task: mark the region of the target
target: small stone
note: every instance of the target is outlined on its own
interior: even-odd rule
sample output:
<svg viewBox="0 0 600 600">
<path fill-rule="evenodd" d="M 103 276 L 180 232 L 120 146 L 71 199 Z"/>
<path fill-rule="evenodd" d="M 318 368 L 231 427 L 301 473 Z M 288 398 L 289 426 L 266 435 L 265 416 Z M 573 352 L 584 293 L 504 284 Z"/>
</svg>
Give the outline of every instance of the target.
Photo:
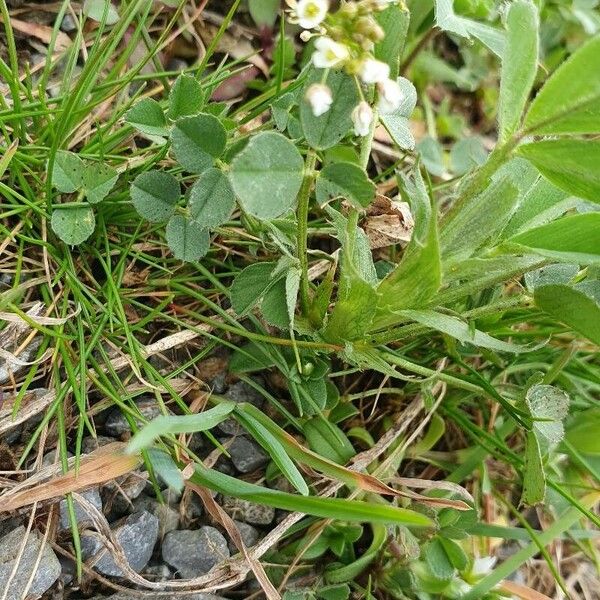
<svg viewBox="0 0 600 600">
<path fill-rule="evenodd" d="M 275 508 L 257 504 L 246 500 L 224 496 L 222 505 L 224 509 L 232 518 L 240 520 L 253 525 L 267 525 L 271 524 L 275 516 Z"/>
<path fill-rule="evenodd" d="M 224 396 L 235 402 L 248 402 L 259 408 L 261 407 L 264 402 L 263 396 L 254 388 L 245 382 L 243 381 L 238 381 L 231 385 L 230 385 Z M 259 380 L 257 383 L 262 384 Z"/>
<path fill-rule="evenodd" d="M 159 523 L 157 517 L 147 511 L 143 511 L 131 515 L 113 528 L 113 534 L 121 545 L 131 568 L 139 573 L 148 563 L 151 557 L 158 538 Z M 123 576 L 123 572 L 106 549 L 105 550 L 103 541 L 97 534 L 88 533 L 81 536 L 82 553 L 85 561 L 93 557 L 95 561 L 93 565 L 96 570 L 104 575 L 118 577 Z"/>
<path fill-rule="evenodd" d="M 93 522 L 91 517 L 86 508 L 82 505 L 74 498 L 74 510 L 76 523 L 81 530 L 81 525 L 86 526 Z M 92 488 L 81 492 L 81 496 L 91 503 L 91 504 L 101 512 L 103 507 L 102 502 L 98 488 Z M 60 515 L 59 526 L 59 530 L 70 529 L 69 514 L 67 500 L 63 499 L 60 503 L 59 508 Z"/>
<path fill-rule="evenodd" d="M 35 573 L 28 591 L 28 597 L 39 597 L 49 589 L 59 577 L 61 572 L 61 565 L 54 552 L 48 543 L 44 544 L 42 549 L 43 537 L 36 531 L 31 531 L 27 537 L 25 527 L 21 525 L 0 539 L 0 589 L 5 595 L 5 600 L 20 600 L 24 595 L 31 576 L 35 568 Z M 25 544 L 15 575 L 11 578 L 12 572 L 14 568 L 24 540 Z"/>
<path fill-rule="evenodd" d="M 76 22 L 70 14 L 66 14 L 63 18 L 60 28 L 64 33 L 70 33 L 76 31 L 78 27 Z"/>
<path fill-rule="evenodd" d="M 234 520 L 234 522 L 240 533 L 242 540 L 247 548 L 254 546 L 260 537 L 260 532 L 253 526 L 243 522 Z M 233 540 L 230 540 L 228 545 L 232 555 L 238 553 L 239 551 Z"/>
<path fill-rule="evenodd" d="M 118 407 L 112 409 L 107 417 L 104 427 L 107 434 L 113 437 L 120 437 L 126 433 L 131 433 L 131 429 L 127 420 L 124 415 Z M 155 398 L 151 397 L 147 397 L 137 400 L 136 405 L 138 410 L 143 415 L 145 419 L 150 420 L 162 414 L 161 410 Z M 137 423 L 140 427 L 144 424 L 139 420 Z"/>
<path fill-rule="evenodd" d="M 167 504 L 161 504 L 157 499 L 144 495 L 135 500 L 134 506 L 137 511 L 147 511 L 156 516 L 159 521 L 159 538 L 163 538 L 168 532 L 175 530 L 179 527 L 179 512 Z"/>
<path fill-rule="evenodd" d="M 259 445 L 243 436 L 239 436 L 234 438 L 230 445 L 224 444 L 231 456 L 231 460 L 238 471 L 242 473 L 248 473 L 252 472 L 268 463 L 269 457 Z"/>
<path fill-rule="evenodd" d="M 188 579 L 201 576 L 209 572 L 213 567 L 230 556 L 226 538 L 216 529 L 209 526 L 204 526 L 197 530 L 183 530 L 170 532 L 165 536 L 162 546 L 162 554 L 163 560 L 177 570 L 181 578 Z"/>
<path fill-rule="evenodd" d="M 146 487 L 148 477 L 138 472 L 134 472 L 118 478 L 114 481 L 107 484 L 103 487 L 107 509 L 113 515 L 121 516 L 125 513 L 130 511 L 133 506 L 132 501 L 141 495 Z"/>
<path fill-rule="evenodd" d="M 60 465 L 60 453 L 58 449 L 54 449 L 43 456 L 42 460 L 42 465 L 47 467 L 54 465 Z M 68 459 L 73 457 L 72 452 L 67 452 Z"/>
<path fill-rule="evenodd" d="M 82 444 L 82 452 L 86 454 L 92 453 L 101 447 L 115 442 L 114 438 L 100 435 L 95 438 L 91 437 L 87 437 L 83 439 Z"/>
</svg>

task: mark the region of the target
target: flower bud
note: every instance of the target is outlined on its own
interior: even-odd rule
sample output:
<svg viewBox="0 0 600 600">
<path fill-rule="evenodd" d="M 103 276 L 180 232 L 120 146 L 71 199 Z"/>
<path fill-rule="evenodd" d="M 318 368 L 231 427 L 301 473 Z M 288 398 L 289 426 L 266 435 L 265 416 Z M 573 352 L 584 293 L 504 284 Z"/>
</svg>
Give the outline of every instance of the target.
<svg viewBox="0 0 600 600">
<path fill-rule="evenodd" d="M 305 98 L 309 104 L 314 115 L 318 117 L 325 113 L 330 109 L 333 99 L 330 88 L 328 86 L 321 84 L 312 84 L 307 90 Z"/>
<path fill-rule="evenodd" d="M 374 116 L 371 106 L 365 101 L 361 101 L 355 108 L 352 113 L 351 116 L 354 127 L 354 133 L 358 136 L 365 136 L 369 134 L 370 129 Z"/>
<path fill-rule="evenodd" d="M 362 61 L 359 74 L 364 83 L 368 84 L 379 83 L 388 80 L 390 71 L 389 67 L 387 64 L 372 58 L 368 58 Z"/>
<path fill-rule="evenodd" d="M 394 112 L 399 109 L 403 99 L 403 93 L 400 87 L 396 81 L 389 79 L 387 79 L 378 83 L 377 87 L 379 94 L 378 109 L 381 114 L 389 114 Z"/>
</svg>

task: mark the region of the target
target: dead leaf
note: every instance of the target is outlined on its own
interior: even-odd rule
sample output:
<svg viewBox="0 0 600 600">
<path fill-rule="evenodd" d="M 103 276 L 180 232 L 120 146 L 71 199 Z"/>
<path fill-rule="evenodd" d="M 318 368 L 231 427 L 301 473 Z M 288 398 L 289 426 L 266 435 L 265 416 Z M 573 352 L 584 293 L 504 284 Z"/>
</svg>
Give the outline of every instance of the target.
<svg viewBox="0 0 600 600">
<path fill-rule="evenodd" d="M 524 600 L 551 600 L 551 598 L 526 586 L 511 581 L 505 580 L 500 584 L 500 588 Z"/>
<path fill-rule="evenodd" d="M 126 444 L 117 442 L 101 447 L 82 458 L 78 469 L 73 468 L 63 475 L 56 475 L 57 466 L 47 467 L 29 479 L 22 485 L 17 486 L 4 495 L 0 497 L 0 512 L 10 512 L 37 502 L 59 499 L 69 493 L 83 490 L 95 485 L 106 483 L 135 469 L 141 462 L 140 457 L 122 454 Z"/>
<path fill-rule="evenodd" d="M 46 44 L 49 44 L 53 35 L 53 28 L 46 25 L 18 20 L 20 19 L 10 18 L 10 23 L 13 29 L 20 32 L 36 38 Z M 55 46 L 55 51 L 61 52 L 67 49 L 72 44 L 71 40 L 67 34 L 61 31 L 59 31 L 56 37 Z M 2 20 L 0 17 L 0 23 Z"/>
<path fill-rule="evenodd" d="M 381 248 L 402 242 L 406 243 L 410 241 L 414 227 L 414 221 L 408 203 L 393 200 L 378 193 L 374 202 L 370 205 L 366 216 L 361 225 L 367 235 L 371 249 Z"/>
</svg>

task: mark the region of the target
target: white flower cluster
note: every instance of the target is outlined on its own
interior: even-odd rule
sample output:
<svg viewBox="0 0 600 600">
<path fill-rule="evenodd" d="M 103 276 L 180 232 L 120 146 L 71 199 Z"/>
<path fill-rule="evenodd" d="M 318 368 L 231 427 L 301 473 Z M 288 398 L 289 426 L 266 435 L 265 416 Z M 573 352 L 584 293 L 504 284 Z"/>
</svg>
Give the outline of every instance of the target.
<svg viewBox="0 0 600 600">
<path fill-rule="evenodd" d="M 365 86 L 375 85 L 377 90 L 377 111 L 382 114 L 394 113 L 400 106 L 403 99 L 403 93 L 397 82 L 390 78 L 390 69 L 387 64 L 374 58 L 372 52 L 374 44 L 383 38 L 383 32 L 370 13 L 382 9 L 397 0 L 362 0 L 344 3 L 336 13 L 329 13 L 329 0 L 286 0 L 292 11 L 292 20 L 305 30 L 300 37 L 305 41 L 315 36 L 314 49 L 311 59 L 315 67 L 321 69 L 342 69 L 354 76 Z M 325 83 L 312 84 L 307 91 L 306 98 L 315 116 L 320 116 L 329 110 L 333 102 L 331 90 Z M 366 101 L 362 100 L 355 108 L 352 113 L 355 135 L 364 136 L 369 133 L 374 117 L 374 111 Z"/>
</svg>

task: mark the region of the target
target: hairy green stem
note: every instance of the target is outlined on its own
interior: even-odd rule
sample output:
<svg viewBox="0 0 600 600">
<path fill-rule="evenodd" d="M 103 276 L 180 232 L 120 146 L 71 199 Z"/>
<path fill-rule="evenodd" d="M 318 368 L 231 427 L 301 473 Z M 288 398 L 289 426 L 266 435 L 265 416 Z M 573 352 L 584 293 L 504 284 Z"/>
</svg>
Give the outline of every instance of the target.
<svg viewBox="0 0 600 600">
<path fill-rule="evenodd" d="M 304 176 L 298 197 L 297 224 L 297 252 L 301 270 L 300 291 L 300 300 L 302 312 L 304 316 L 308 315 L 310 302 L 309 293 L 307 241 L 308 233 L 308 219 L 310 196 L 315 177 L 315 168 L 317 157 L 316 153 L 313 149 L 309 149 L 306 156 Z"/>
<path fill-rule="evenodd" d="M 460 194 L 458 198 L 444 217 L 444 222 L 449 222 L 459 214 L 464 207 L 487 186 L 490 179 L 496 172 L 510 157 L 514 149 L 520 141 L 520 136 L 513 136 L 504 143 L 496 146 L 489 156 L 486 162 L 468 178 L 464 187 L 460 190 Z"/>
</svg>

